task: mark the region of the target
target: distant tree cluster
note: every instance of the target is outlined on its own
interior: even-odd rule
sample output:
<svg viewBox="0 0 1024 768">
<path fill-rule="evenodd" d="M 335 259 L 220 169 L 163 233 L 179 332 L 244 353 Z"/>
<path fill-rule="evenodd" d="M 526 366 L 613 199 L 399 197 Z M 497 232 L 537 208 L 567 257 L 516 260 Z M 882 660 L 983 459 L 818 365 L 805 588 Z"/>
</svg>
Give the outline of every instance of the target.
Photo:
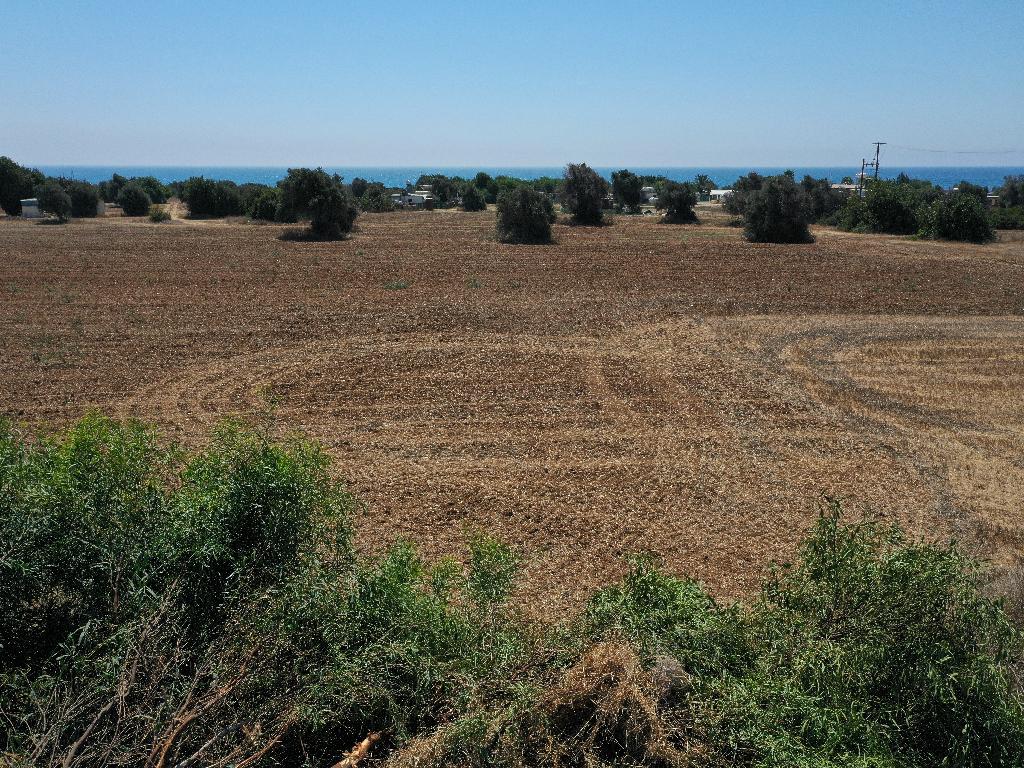
<svg viewBox="0 0 1024 768">
<path fill-rule="evenodd" d="M 34 195 L 35 189 L 44 183 L 46 176 L 37 170 L 21 166 L 10 158 L 3 155 L 0 159 L 0 206 L 7 215 L 17 216 L 22 214 L 21 200 L 30 198 Z"/>
</svg>

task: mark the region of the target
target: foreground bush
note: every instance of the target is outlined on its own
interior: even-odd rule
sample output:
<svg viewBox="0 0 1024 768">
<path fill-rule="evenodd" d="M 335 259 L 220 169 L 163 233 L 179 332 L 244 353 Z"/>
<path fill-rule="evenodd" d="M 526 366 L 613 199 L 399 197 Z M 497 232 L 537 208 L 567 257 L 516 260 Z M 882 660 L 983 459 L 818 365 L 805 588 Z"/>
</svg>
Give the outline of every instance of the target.
<svg viewBox="0 0 1024 768">
<path fill-rule="evenodd" d="M 163 223 L 171 220 L 171 214 L 163 207 L 155 204 L 150 206 L 148 217 L 152 223 Z"/>
<path fill-rule="evenodd" d="M 228 424 L 194 456 L 160 446 L 149 429 L 93 416 L 58 440 L 27 441 L 10 427 L 0 428 L 0 616 L 0 752 L 10 766 L 217 765 L 331 765 L 371 731 L 385 734 L 373 755 L 394 766 L 629 765 L 881 767 L 1014 766 L 1024 762 L 1024 708 L 1011 676 L 1021 652 L 1020 636 L 997 603 L 984 596 L 979 566 L 954 547 L 919 544 L 873 523 L 842 525 L 837 505 L 829 504 L 792 566 L 779 569 L 750 607 L 720 605 L 698 583 L 669 575 L 648 558 L 635 558 L 624 580 L 597 593 L 580 614 L 541 628 L 523 619 L 509 604 L 519 569 L 511 549 L 481 535 L 470 536 L 465 568 L 451 559 L 429 566 L 405 543 L 372 560 L 354 553 L 349 519 L 358 505 L 329 474 L 326 455 L 305 442 L 272 443 L 259 434 Z"/>
<path fill-rule="evenodd" d="M 953 192 L 919 210 L 920 235 L 927 238 L 978 243 L 990 242 L 996 238 L 984 202 L 984 197 L 969 191 Z"/>
<path fill-rule="evenodd" d="M 694 223 L 698 221 L 694 208 L 697 202 L 697 191 L 692 184 L 664 181 L 659 190 L 656 208 L 664 211 L 663 222 L 677 224 Z"/>
<path fill-rule="evenodd" d="M 147 215 L 150 209 L 152 202 L 149 196 L 142 187 L 133 183 L 129 183 L 122 187 L 118 195 L 117 200 L 122 209 L 125 216 L 140 216 Z"/>
<path fill-rule="evenodd" d="M 329 175 L 321 169 L 289 169 L 287 177 L 278 183 L 281 193 L 281 213 L 284 220 L 296 220 L 301 217 L 307 217 L 311 220 L 309 234 L 316 239 L 341 239 L 351 232 L 359 211 L 338 175 Z"/>
<path fill-rule="evenodd" d="M 746 192 L 743 199 L 744 235 L 751 242 L 785 243 L 809 243 L 813 241 L 808 225 L 806 201 L 802 189 L 788 173 L 778 176 L 765 178 L 759 189 Z"/>
<path fill-rule="evenodd" d="M 546 243 L 551 241 L 551 225 L 555 219 L 554 209 L 549 197 L 526 186 L 519 186 L 500 192 L 497 201 L 496 233 L 499 241 L 507 243 Z"/>
<path fill-rule="evenodd" d="M 564 182 L 562 188 L 562 205 L 571 214 L 573 223 L 585 225 L 598 225 L 602 223 L 604 198 L 608 191 L 608 183 L 585 163 L 567 165 L 564 174 Z"/>
</svg>

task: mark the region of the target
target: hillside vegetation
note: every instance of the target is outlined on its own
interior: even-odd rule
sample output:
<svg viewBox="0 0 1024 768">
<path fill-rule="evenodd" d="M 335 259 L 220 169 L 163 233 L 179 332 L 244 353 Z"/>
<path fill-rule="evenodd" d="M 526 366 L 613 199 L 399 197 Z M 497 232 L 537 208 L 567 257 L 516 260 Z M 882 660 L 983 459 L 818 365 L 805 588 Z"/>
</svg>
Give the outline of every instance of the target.
<svg viewBox="0 0 1024 768">
<path fill-rule="evenodd" d="M 353 545 L 352 526 L 358 503 L 328 472 L 328 459 L 316 446 L 300 441 L 278 443 L 240 425 L 221 425 L 205 448 L 189 453 L 165 447 L 143 426 L 88 416 L 59 438 L 33 441 L 6 425 L 0 432 L 0 614 L 0 748 L 11 766 L 329 765 L 369 734 L 374 756 L 395 765 L 604 765 L 1011 766 L 1024 761 L 1024 714 L 1018 683 L 1021 637 L 998 603 L 985 596 L 980 568 L 956 547 L 921 544 L 873 523 L 843 524 L 838 505 L 830 501 L 792 566 L 782 566 L 746 606 L 716 603 L 700 585 L 634 557 L 625 579 L 594 594 L 581 611 L 553 623 L 529 623 L 514 607 L 518 560 L 514 547 L 471 533 L 464 565 L 451 558 L 428 564 L 401 541 L 377 558 L 364 557 Z"/>
</svg>

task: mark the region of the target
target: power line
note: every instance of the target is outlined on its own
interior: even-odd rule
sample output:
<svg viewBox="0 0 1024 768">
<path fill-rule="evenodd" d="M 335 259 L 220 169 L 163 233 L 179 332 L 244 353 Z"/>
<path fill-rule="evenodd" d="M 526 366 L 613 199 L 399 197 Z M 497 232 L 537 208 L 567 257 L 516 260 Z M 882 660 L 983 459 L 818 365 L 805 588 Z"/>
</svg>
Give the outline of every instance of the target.
<svg viewBox="0 0 1024 768">
<path fill-rule="evenodd" d="M 949 150 L 925 148 L 918 148 L 899 145 L 890 145 L 895 148 L 907 151 L 943 154 L 992 155 L 993 154 L 1012 154 L 1023 151 L 1014 149 L 998 150 Z"/>
</svg>

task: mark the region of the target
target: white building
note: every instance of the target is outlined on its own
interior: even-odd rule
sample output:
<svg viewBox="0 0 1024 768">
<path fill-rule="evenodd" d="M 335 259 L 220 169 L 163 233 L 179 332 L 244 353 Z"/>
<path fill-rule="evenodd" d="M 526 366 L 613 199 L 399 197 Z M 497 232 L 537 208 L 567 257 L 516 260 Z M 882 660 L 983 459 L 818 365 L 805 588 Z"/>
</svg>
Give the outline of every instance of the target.
<svg viewBox="0 0 1024 768">
<path fill-rule="evenodd" d="M 435 199 L 430 190 L 422 189 L 411 192 L 395 193 L 391 195 L 392 202 L 397 207 L 433 208 Z"/>
<path fill-rule="evenodd" d="M 42 215 L 37 198 L 30 198 L 28 199 L 22 199 L 21 202 L 22 211 L 21 216 L 25 218 L 41 218 Z"/>
<path fill-rule="evenodd" d="M 709 194 L 711 202 L 723 203 L 725 199 L 733 194 L 733 189 L 712 189 Z"/>
</svg>

